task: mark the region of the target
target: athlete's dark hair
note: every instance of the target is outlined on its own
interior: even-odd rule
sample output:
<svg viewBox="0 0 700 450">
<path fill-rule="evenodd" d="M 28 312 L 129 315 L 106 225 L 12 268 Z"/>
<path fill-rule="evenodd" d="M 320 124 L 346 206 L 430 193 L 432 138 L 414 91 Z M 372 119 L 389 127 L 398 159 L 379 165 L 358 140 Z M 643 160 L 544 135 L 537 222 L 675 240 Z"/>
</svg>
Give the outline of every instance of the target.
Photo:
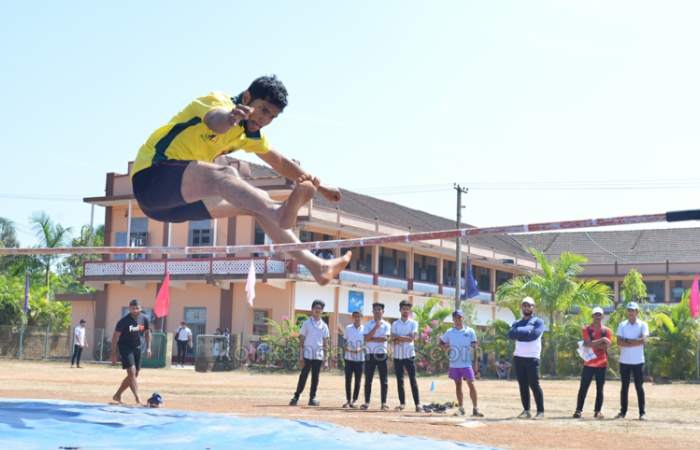
<svg viewBox="0 0 700 450">
<path fill-rule="evenodd" d="M 399 305 L 400 309 L 401 308 L 405 306 L 412 308 L 412 304 L 409 302 L 405 300 L 402 300 Z"/>
<path fill-rule="evenodd" d="M 376 302 L 372 304 L 373 309 L 374 308 L 378 307 L 381 308 L 382 312 L 385 308 L 385 306 L 384 304 L 379 302 Z"/>
<path fill-rule="evenodd" d="M 262 76 L 254 80 L 249 87 L 248 90 L 251 96 L 251 100 L 260 99 L 268 101 L 282 110 L 287 106 L 287 91 L 282 81 L 277 78 L 275 74 L 268 76 Z"/>
<path fill-rule="evenodd" d="M 312 301 L 312 309 L 316 307 L 316 306 L 320 306 L 322 309 L 325 308 L 325 303 L 321 300 L 317 300 L 319 299 Z"/>
</svg>

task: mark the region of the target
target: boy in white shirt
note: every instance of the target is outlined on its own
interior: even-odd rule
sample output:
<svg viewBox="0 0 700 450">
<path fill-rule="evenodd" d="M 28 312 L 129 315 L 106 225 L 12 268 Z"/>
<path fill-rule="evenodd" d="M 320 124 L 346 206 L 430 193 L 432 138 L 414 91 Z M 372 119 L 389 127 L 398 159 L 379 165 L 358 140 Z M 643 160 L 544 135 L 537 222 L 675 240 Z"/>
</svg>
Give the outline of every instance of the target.
<svg viewBox="0 0 700 450">
<path fill-rule="evenodd" d="M 390 334 L 390 324 L 383 320 L 384 304 L 378 302 L 373 304 L 373 319 L 368 322 L 364 327 L 364 333 L 367 352 L 365 363 L 365 402 L 360 409 L 368 409 L 371 395 L 371 386 L 375 370 L 379 370 L 381 393 L 381 410 L 385 411 L 389 410 L 387 403 L 388 386 L 387 345 Z"/>
<path fill-rule="evenodd" d="M 300 332 L 300 365 L 302 369 L 298 381 L 297 388 L 290 402 L 290 406 L 296 406 L 300 396 L 304 389 L 310 370 L 312 376 L 308 406 L 319 406 L 320 402 L 316 398 L 316 394 L 319 382 L 319 377 L 322 364 L 327 367 L 327 359 L 330 335 L 328 327 L 321 317 L 325 304 L 322 300 L 314 300 L 312 304 L 312 316 L 303 323 Z"/>
<path fill-rule="evenodd" d="M 617 328 L 617 343 L 620 348 L 620 355 L 621 397 L 621 408 L 616 420 L 625 418 L 628 407 L 628 393 L 631 376 L 634 375 L 634 382 L 638 400 L 639 414 L 639 420 L 645 420 L 645 393 L 643 387 L 644 344 L 649 336 L 649 330 L 647 324 L 637 318 L 639 310 L 638 303 L 630 302 L 627 306 L 628 320 L 622 322 Z"/>
<path fill-rule="evenodd" d="M 418 387 L 416 377 L 415 354 L 415 347 L 414 342 L 418 333 L 418 322 L 409 318 L 412 308 L 412 304 L 404 300 L 400 302 L 400 308 L 401 318 L 393 322 L 391 328 L 391 339 L 393 343 L 393 359 L 400 405 L 396 409 L 400 411 L 405 409 L 405 396 L 403 378 L 404 374 L 404 370 L 408 373 L 413 399 L 415 404 L 416 412 L 423 412 L 420 402 Z"/>
<path fill-rule="evenodd" d="M 78 326 L 75 327 L 74 332 L 74 350 L 71 361 L 71 368 L 72 368 L 77 359 L 77 368 L 81 368 L 80 361 L 83 349 L 87 347 L 86 334 L 85 326 L 87 322 L 83 319 L 81 319 Z"/>
<path fill-rule="evenodd" d="M 342 408 L 356 408 L 355 404 L 358 400 L 365 357 L 364 352 L 364 327 L 361 322 L 362 318 L 361 312 L 357 310 L 352 312 L 352 323 L 345 327 L 344 337 L 345 341 L 344 363 L 346 402 Z M 353 374 L 355 378 L 354 389 L 351 397 L 351 387 Z"/>
</svg>

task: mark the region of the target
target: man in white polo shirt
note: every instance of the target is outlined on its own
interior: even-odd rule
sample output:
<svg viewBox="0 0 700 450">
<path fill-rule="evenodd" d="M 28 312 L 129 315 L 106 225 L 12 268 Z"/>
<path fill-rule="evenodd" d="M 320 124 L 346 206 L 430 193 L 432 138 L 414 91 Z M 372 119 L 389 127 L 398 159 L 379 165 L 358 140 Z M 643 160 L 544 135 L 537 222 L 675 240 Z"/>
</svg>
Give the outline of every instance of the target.
<svg viewBox="0 0 700 450">
<path fill-rule="evenodd" d="M 393 359 L 399 399 L 400 405 L 396 408 L 399 412 L 405 409 L 405 395 L 403 378 L 405 370 L 408 374 L 410 384 L 416 412 L 422 412 L 416 375 L 415 356 L 415 347 L 414 342 L 418 333 L 418 322 L 409 318 L 412 308 L 412 304 L 405 300 L 400 301 L 400 319 L 393 322 L 391 328 L 391 339 L 393 343 Z"/>
<path fill-rule="evenodd" d="M 540 419 L 544 417 L 544 410 L 543 393 L 539 383 L 539 372 L 541 348 L 541 338 L 544 331 L 544 322 L 539 318 L 535 316 L 535 301 L 530 297 L 525 297 L 521 303 L 522 318 L 513 323 L 508 335 L 509 339 L 515 340 L 514 363 L 523 409 L 518 418 L 531 418 L 530 407 L 530 394 L 528 390 L 532 390 L 537 409 L 534 419 Z"/>
<path fill-rule="evenodd" d="M 74 332 L 74 350 L 71 361 L 71 369 L 75 363 L 77 358 L 77 368 L 83 368 L 80 364 L 81 357 L 83 349 L 87 347 L 86 334 L 86 321 L 83 319 L 81 319 L 78 326 L 75 327 Z"/>
<path fill-rule="evenodd" d="M 358 309 L 352 312 L 352 323 L 345 327 L 344 334 L 345 345 L 344 360 L 345 387 L 346 393 L 346 402 L 342 408 L 356 408 L 355 404 L 358 400 L 360 389 L 365 356 L 364 343 L 364 327 L 362 323 L 362 314 Z M 354 389 L 351 396 L 351 387 L 353 374 L 355 378 Z"/>
<path fill-rule="evenodd" d="M 467 382 L 473 407 L 472 417 L 483 417 L 483 414 L 478 410 L 477 393 L 474 383 L 475 377 L 475 368 L 478 373 L 478 358 L 473 358 L 473 354 L 477 344 L 477 337 L 475 331 L 471 328 L 465 325 L 463 319 L 465 314 L 460 310 L 456 310 L 452 313 L 453 323 L 453 328 L 444 333 L 440 338 L 440 346 L 448 351 L 449 364 L 448 377 L 455 382 L 456 394 L 459 405 L 457 415 L 465 416 L 463 401 L 462 380 L 468 381 Z"/>
<path fill-rule="evenodd" d="M 387 343 L 390 336 L 390 324 L 383 320 L 384 308 L 384 304 L 378 302 L 373 304 L 373 319 L 364 325 L 364 332 L 366 348 L 367 352 L 365 364 L 365 390 L 364 388 L 365 402 L 360 408 L 365 410 L 369 408 L 371 393 L 371 387 L 375 369 L 379 370 L 381 393 L 381 410 L 385 411 L 389 410 L 387 403 L 388 386 Z"/>
<path fill-rule="evenodd" d="M 321 317 L 325 304 L 322 300 L 314 300 L 312 304 L 312 316 L 303 323 L 300 332 L 300 365 L 302 369 L 298 381 L 297 388 L 290 402 L 290 406 L 296 406 L 300 396 L 304 389 L 310 370 L 312 376 L 308 406 L 319 406 L 320 402 L 316 398 L 320 372 L 322 364 L 327 365 L 327 359 L 330 335 L 328 327 Z"/>
<path fill-rule="evenodd" d="M 178 364 L 182 367 L 184 367 L 185 360 L 187 348 L 192 348 L 192 343 L 193 335 L 191 330 L 184 321 L 181 321 L 179 326 L 175 333 L 175 338 L 177 346 L 177 358 Z"/>
<path fill-rule="evenodd" d="M 640 420 L 645 420 L 645 395 L 643 387 L 644 344 L 649 335 L 649 330 L 646 323 L 638 319 L 639 307 L 637 303 L 631 301 L 627 306 L 627 312 L 628 320 L 621 322 L 617 330 L 617 343 L 620 348 L 620 358 L 621 396 L 620 394 L 621 406 L 620 412 L 615 418 L 620 419 L 625 418 L 628 408 L 628 395 L 630 380 L 633 374 L 638 403 Z"/>
</svg>

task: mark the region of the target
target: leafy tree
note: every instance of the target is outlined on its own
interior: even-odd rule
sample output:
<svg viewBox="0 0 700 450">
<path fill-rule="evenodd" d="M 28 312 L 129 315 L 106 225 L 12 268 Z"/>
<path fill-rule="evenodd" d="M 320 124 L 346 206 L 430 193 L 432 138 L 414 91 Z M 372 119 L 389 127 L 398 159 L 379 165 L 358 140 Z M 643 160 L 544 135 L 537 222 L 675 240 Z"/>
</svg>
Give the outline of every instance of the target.
<svg viewBox="0 0 700 450">
<path fill-rule="evenodd" d="M 83 275 L 84 266 L 84 262 L 99 259 L 101 255 L 70 255 L 62 260 L 58 267 L 58 272 L 60 276 L 55 291 L 60 292 L 86 293 L 95 290 L 85 285 L 80 281 Z M 99 247 L 104 245 L 104 226 L 101 225 L 96 228 L 91 228 L 88 224 L 81 227 L 79 236 L 72 239 L 71 244 L 72 247 L 85 247 L 90 246 Z"/>
<path fill-rule="evenodd" d="M 649 340 L 647 352 L 652 372 L 664 378 L 689 379 L 695 375 L 696 354 L 700 337 L 700 323 L 691 317 L 688 305 L 690 292 L 686 290 L 680 302 L 674 305 L 663 305 L 656 309 L 650 316 L 650 329 L 653 324 L 654 331 Z"/>
<path fill-rule="evenodd" d="M 49 216 L 44 212 L 34 214 L 31 219 L 32 224 L 38 238 L 41 246 L 49 248 L 53 248 L 65 246 L 71 232 L 71 228 L 65 228 L 61 225 L 53 222 Z M 51 278 L 50 276 L 53 262 L 57 257 L 53 255 L 44 255 L 40 257 L 42 263 L 45 277 L 45 283 L 47 290 L 47 300 L 49 295 Z"/>
<path fill-rule="evenodd" d="M 622 300 L 625 302 L 633 301 L 642 303 L 647 301 L 647 289 L 642 276 L 636 269 L 631 269 L 627 274 L 623 280 L 621 288 Z"/>
<path fill-rule="evenodd" d="M 542 253 L 534 249 L 530 249 L 538 264 L 542 273 L 532 272 L 512 279 L 500 286 L 497 292 L 497 301 L 499 305 L 510 308 L 518 318 L 520 314 L 520 301 L 526 296 L 532 297 L 537 305 L 537 310 L 549 319 L 550 352 L 551 374 L 556 376 L 557 346 L 556 336 L 560 336 L 562 332 L 559 328 L 567 313 L 582 305 L 606 305 L 610 303 L 611 292 L 609 287 L 594 280 L 585 280 L 581 281 L 576 278 L 583 270 L 583 264 L 588 260 L 584 256 L 568 252 L 562 253 L 559 257 L 551 261 Z"/>
</svg>

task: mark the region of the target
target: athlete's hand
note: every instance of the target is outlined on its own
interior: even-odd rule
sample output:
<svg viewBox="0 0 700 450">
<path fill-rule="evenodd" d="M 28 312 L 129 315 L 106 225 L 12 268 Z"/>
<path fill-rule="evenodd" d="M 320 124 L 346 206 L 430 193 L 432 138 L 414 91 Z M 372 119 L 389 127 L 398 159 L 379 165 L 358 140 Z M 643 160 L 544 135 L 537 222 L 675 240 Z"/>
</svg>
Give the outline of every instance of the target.
<svg viewBox="0 0 700 450">
<path fill-rule="evenodd" d="M 236 105 L 231 111 L 228 115 L 228 121 L 231 126 L 235 126 L 239 124 L 242 120 L 247 120 L 249 116 L 255 109 L 245 105 Z"/>
<path fill-rule="evenodd" d="M 117 364 L 117 360 L 116 355 L 112 355 L 111 360 L 111 365 L 115 366 Z"/>
<path fill-rule="evenodd" d="M 152 352 L 150 348 L 148 350 L 147 348 L 146 354 L 148 358 L 151 358 L 152 356 Z"/>
<path fill-rule="evenodd" d="M 305 362 L 302 356 L 299 360 L 299 364 L 300 368 L 302 368 L 303 369 L 305 365 Z"/>
</svg>

